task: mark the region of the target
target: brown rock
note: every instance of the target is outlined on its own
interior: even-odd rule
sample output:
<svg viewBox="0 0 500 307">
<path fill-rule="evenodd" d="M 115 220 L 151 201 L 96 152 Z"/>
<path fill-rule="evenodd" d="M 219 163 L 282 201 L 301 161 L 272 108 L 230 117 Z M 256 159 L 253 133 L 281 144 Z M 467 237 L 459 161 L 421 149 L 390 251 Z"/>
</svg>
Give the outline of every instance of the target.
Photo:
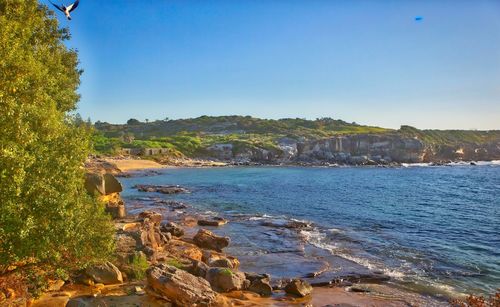
<svg viewBox="0 0 500 307">
<path fill-rule="evenodd" d="M 267 297 L 271 296 L 273 292 L 273 289 L 271 285 L 270 286 L 270 281 L 265 279 L 255 279 L 250 285 L 247 290 L 253 292 L 257 293 L 262 296 Z"/>
<path fill-rule="evenodd" d="M 202 261 L 202 257 L 203 255 L 201 249 L 197 246 L 193 244 L 179 240 L 172 239 L 169 243 L 168 248 L 169 252 L 178 257 L 183 258 L 187 258 L 199 261 Z"/>
<path fill-rule="evenodd" d="M 137 185 L 133 187 L 138 189 L 138 191 L 145 192 L 155 192 L 165 194 L 189 193 L 189 190 L 186 189 L 177 185 Z"/>
<path fill-rule="evenodd" d="M 104 195 L 105 194 L 107 195 L 113 193 L 119 193 L 123 191 L 123 188 L 120 182 L 113 175 L 109 173 L 105 173 L 103 176 L 105 191 Z"/>
<path fill-rule="evenodd" d="M 244 273 L 239 272 L 235 272 L 227 268 L 216 268 L 210 268 L 207 273 L 206 278 L 211 285 L 214 290 L 220 292 L 229 292 L 235 290 L 240 290 L 244 287 L 245 277 Z"/>
<path fill-rule="evenodd" d="M 105 185 L 103 176 L 97 173 L 86 173 L 85 176 L 85 182 L 84 184 L 85 188 L 89 194 L 94 195 L 105 195 Z"/>
<path fill-rule="evenodd" d="M 143 211 L 145 212 L 141 212 L 138 217 L 144 221 L 145 219 L 149 219 L 152 222 L 158 225 L 160 224 L 163 218 L 161 214 L 153 211 Z"/>
<path fill-rule="evenodd" d="M 167 222 L 169 223 L 163 224 L 161 226 L 161 231 L 165 233 L 169 233 L 173 236 L 178 237 L 180 237 L 184 235 L 184 231 L 182 227 L 181 228 L 178 224 L 171 222 Z"/>
<path fill-rule="evenodd" d="M 209 231 L 204 229 L 200 229 L 193 239 L 195 244 L 203 248 L 207 248 L 221 252 L 223 248 L 227 247 L 230 242 L 230 237 L 221 237 L 216 235 Z"/>
<path fill-rule="evenodd" d="M 224 219 L 220 218 L 215 218 L 211 220 L 198 220 L 197 223 L 200 226 L 212 226 L 216 227 L 224 225 L 228 223 L 228 221 Z"/>
<path fill-rule="evenodd" d="M 313 289 L 311 285 L 307 282 L 299 279 L 292 279 L 285 287 L 285 292 L 291 294 L 301 297 L 307 296 L 311 293 Z"/>
<path fill-rule="evenodd" d="M 229 256 L 219 252 L 211 250 L 203 250 L 203 256 L 202 260 L 206 263 L 210 265 L 212 267 L 227 267 L 235 270 L 239 268 L 240 263 L 238 259 L 232 256 Z"/>
<path fill-rule="evenodd" d="M 105 263 L 100 265 L 96 265 L 88 267 L 84 272 L 97 283 L 110 284 L 115 284 L 122 283 L 123 279 L 122 274 L 118 268 L 110 262 Z"/>
<path fill-rule="evenodd" d="M 200 277 L 197 277 L 185 271 L 163 264 L 150 267 L 147 271 L 147 281 L 150 288 L 156 295 L 179 306 L 213 306 L 217 300 L 217 295 L 211 288 L 209 283 L 204 279 Z"/>
<path fill-rule="evenodd" d="M 207 272 L 209 268 L 205 263 L 201 261 L 193 260 L 190 267 L 188 268 L 187 269 L 188 272 L 196 276 L 198 276 L 204 278 L 206 277 Z"/>
</svg>

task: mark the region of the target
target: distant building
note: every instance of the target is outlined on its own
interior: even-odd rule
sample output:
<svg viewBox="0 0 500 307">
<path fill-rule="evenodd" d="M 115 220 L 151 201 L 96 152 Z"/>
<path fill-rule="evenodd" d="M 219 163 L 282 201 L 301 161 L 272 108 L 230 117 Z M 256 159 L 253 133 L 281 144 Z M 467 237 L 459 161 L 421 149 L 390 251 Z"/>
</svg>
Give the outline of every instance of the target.
<svg viewBox="0 0 500 307">
<path fill-rule="evenodd" d="M 166 154 L 170 153 L 170 149 L 166 148 L 123 148 L 121 152 L 121 153 L 125 155 L 142 156 L 150 156 L 157 155 Z"/>
</svg>

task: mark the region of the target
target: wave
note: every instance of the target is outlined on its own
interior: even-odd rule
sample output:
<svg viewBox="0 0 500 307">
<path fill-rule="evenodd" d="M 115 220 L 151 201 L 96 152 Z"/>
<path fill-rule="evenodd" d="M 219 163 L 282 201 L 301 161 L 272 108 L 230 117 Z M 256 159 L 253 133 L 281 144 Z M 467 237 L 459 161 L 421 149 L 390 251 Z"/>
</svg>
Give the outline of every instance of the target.
<svg viewBox="0 0 500 307">
<path fill-rule="evenodd" d="M 494 160 L 490 161 L 459 161 L 440 164 L 432 163 L 401 163 L 401 166 L 405 168 L 414 167 L 426 167 L 447 166 L 500 166 L 500 160 Z"/>
<path fill-rule="evenodd" d="M 403 282 L 407 288 L 416 290 L 418 292 L 424 292 L 435 295 L 444 295 L 448 297 L 458 297 L 466 295 L 458 290 L 454 287 L 450 285 L 433 281 L 415 272 L 410 270 L 408 265 L 408 270 L 403 270 L 395 268 L 390 268 L 373 260 L 354 255 L 341 245 L 340 244 L 327 242 L 328 239 L 326 234 L 317 229 L 311 230 L 300 230 L 301 235 L 307 243 L 319 248 L 329 251 L 331 254 L 353 262 L 362 266 L 372 271 L 379 271 L 388 276 L 393 280 Z M 400 267 L 404 269 L 404 265 Z M 409 281 L 413 286 L 409 285 Z"/>
</svg>

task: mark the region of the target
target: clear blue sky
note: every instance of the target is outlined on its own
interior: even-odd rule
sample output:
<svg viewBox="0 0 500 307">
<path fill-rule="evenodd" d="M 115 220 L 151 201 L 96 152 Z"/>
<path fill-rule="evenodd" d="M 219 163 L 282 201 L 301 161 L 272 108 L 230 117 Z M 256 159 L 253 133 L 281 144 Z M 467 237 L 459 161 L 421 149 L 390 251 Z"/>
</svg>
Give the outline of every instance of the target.
<svg viewBox="0 0 500 307">
<path fill-rule="evenodd" d="M 298 117 L 313 118 L 326 116 L 360 123 L 396 128 L 403 124 L 426 128 L 500 129 L 500 1 L 496 0 L 385 0 L 296 0 L 154 0 L 81 1 L 70 23 L 58 14 L 62 25 L 70 27 L 73 37 L 69 45 L 78 49 L 84 73 L 80 90 L 82 97 L 79 110 L 83 117 L 116 123 L 125 122 L 128 118 L 151 119 L 196 117 L 202 115 L 248 115 L 267 118 Z M 424 16 L 421 22 L 416 21 L 415 16 Z"/>
</svg>

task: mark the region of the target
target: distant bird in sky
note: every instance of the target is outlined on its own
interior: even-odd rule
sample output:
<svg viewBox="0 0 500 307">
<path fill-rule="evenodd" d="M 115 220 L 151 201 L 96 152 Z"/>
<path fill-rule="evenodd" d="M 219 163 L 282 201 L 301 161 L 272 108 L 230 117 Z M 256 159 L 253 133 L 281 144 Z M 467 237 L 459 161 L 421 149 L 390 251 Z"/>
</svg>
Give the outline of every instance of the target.
<svg viewBox="0 0 500 307">
<path fill-rule="evenodd" d="M 68 20 L 71 20 L 71 16 L 70 13 L 75 10 L 78 6 L 79 2 L 79 0 L 77 0 L 72 4 L 68 6 L 67 7 L 63 5 L 59 6 L 55 4 L 51 1 L 49 0 L 50 3 L 59 10 L 64 13 Z"/>
<path fill-rule="evenodd" d="M 416 20 L 418 22 L 423 20 L 423 17 L 421 16 L 416 16 L 415 18 L 415 22 Z"/>
</svg>

